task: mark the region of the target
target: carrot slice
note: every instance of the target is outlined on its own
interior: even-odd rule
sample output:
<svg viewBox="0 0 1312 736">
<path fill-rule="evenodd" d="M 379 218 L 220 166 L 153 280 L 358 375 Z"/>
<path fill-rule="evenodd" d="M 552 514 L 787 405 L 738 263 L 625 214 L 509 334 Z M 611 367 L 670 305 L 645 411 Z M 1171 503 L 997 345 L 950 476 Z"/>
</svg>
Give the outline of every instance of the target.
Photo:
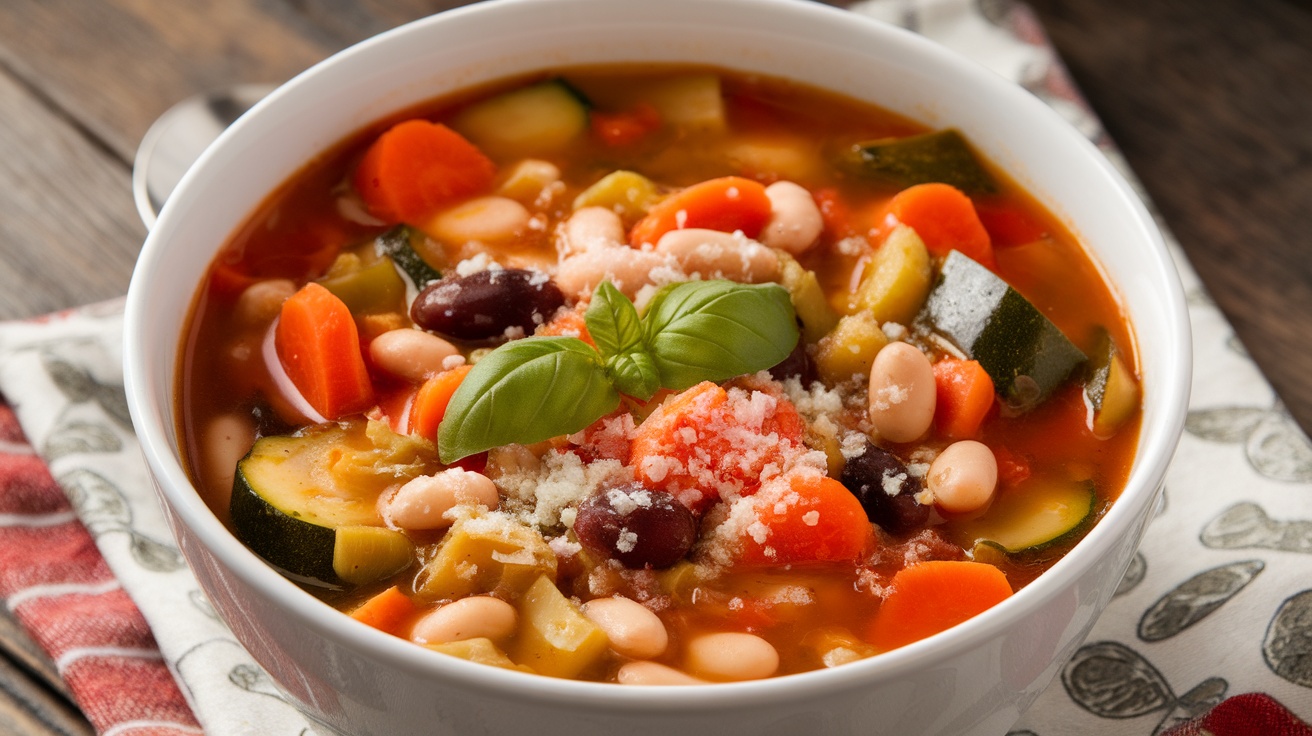
<svg viewBox="0 0 1312 736">
<path fill-rule="evenodd" d="M 963 439 L 975 437 L 988 413 L 995 403 L 995 389 L 991 378 L 977 361 L 945 359 L 933 365 L 936 389 L 936 399 L 934 423 L 941 433 L 952 439 Z"/>
<path fill-rule="evenodd" d="M 988 267 L 994 268 L 995 262 L 989 234 L 981 222 L 969 197 L 951 185 L 940 183 L 930 183 L 909 187 L 893 197 L 887 205 L 887 215 L 915 230 L 931 254 L 942 257 L 952 250 L 957 250 Z"/>
<path fill-rule="evenodd" d="M 640 102 L 631 109 L 617 112 L 605 112 L 593 110 L 589 117 L 593 134 L 607 146 L 618 147 L 627 146 L 635 144 L 660 128 L 663 123 L 658 110 L 650 103 Z"/>
<path fill-rule="evenodd" d="M 667 400 L 636 428 L 628 460 L 638 480 L 648 487 L 665 489 L 696 513 L 702 512 L 719 499 L 719 488 L 734 487 L 741 495 L 752 495 L 759 488 L 760 476 L 766 465 L 776 460 L 782 446 L 801 444 L 805 427 L 795 407 L 786 398 L 778 397 L 773 412 L 760 418 L 759 426 L 744 423 L 731 405 L 728 391 L 712 382 L 702 382 Z"/>
<path fill-rule="evenodd" d="M 655 244 L 668 231 L 687 228 L 703 228 L 728 232 L 741 231 L 749 238 L 756 237 L 769 219 L 771 212 L 770 201 L 761 183 L 741 177 L 729 176 L 704 181 L 674 193 L 651 207 L 645 217 L 634 225 L 630 233 L 629 243 L 636 247 L 646 243 Z"/>
<path fill-rule="evenodd" d="M 472 368 L 469 363 L 437 374 L 426 380 L 417 393 L 413 402 L 409 425 L 412 434 L 436 441 L 437 431 L 446 411 L 452 396 Z"/>
<path fill-rule="evenodd" d="M 871 546 L 873 539 L 872 526 L 858 498 L 836 479 L 813 473 L 796 473 L 789 478 L 787 486 L 768 486 L 750 500 L 756 507 L 756 520 L 770 532 L 760 541 L 752 534 L 745 535 L 740 560 L 748 564 L 783 564 L 813 562 L 852 562 L 861 558 Z"/>
<path fill-rule="evenodd" d="M 393 586 L 370 598 L 350 613 L 351 617 L 368 625 L 388 633 L 397 634 L 401 626 L 417 609 L 413 601 L 397 587 Z"/>
<path fill-rule="evenodd" d="M 325 418 L 334 419 L 370 408 L 374 402 L 373 388 L 362 352 L 357 327 L 349 308 L 337 297 L 321 285 L 311 282 L 283 302 L 275 332 L 275 348 L 281 364 L 288 377 L 310 405 Z"/>
<path fill-rule="evenodd" d="M 446 205 L 490 189 L 496 173 L 495 165 L 473 144 L 446 126 L 416 118 L 398 124 L 383 133 L 369 148 L 355 171 L 353 183 L 372 215 L 389 222 L 417 222 L 425 219 Z"/>
<path fill-rule="evenodd" d="M 971 561 L 927 561 L 905 568 L 897 573 L 891 582 L 891 589 L 874 618 L 868 631 L 869 642 L 886 651 L 926 638 L 967 620 L 1004 600 L 1012 594 L 1012 589 L 1004 574 L 995 566 Z"/>
</svg>

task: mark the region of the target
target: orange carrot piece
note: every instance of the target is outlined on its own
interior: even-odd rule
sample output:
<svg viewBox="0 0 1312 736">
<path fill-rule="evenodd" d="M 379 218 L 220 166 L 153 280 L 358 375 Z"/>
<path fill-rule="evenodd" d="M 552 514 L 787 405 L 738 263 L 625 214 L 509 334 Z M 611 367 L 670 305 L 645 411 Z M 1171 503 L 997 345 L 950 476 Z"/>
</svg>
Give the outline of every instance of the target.
<svg viewBox="0 0 1312 736">
<path fill-rule="evenodd" d="M 374 596 L 348 614 L 355 619 L 387 633 L 397 634 L 402 624 L 417 611 L 417 605 L 397 587 L 393 586 Z"/>
<path fill-rule="evenodd" d="M 945 359 L 940 361 L 933 366 L 936 388 L 936 398 L 934 422 L 939 431 L 950 439 L 965 439 L 975 437 L 988 413 L 995 403 L 995 389 L 991 378 L 977 361 Z"/>
<path fill-rule="evenodd" d="M 896 194 L 887 204 L 887 215 L 917 231 L 931 255 L 944 256 L 951 250 L 957 250 L 990 268 L 996 266 L 989 234 L 981 222 L 969 197 L 958 189 L 944 183 L 930 183 L 912 186 Z"/>
<path fill-rule="evenodd" d="M 637 247 L 645 243 L 656 244 L 662 235 L 672 230 L 688 228 L 703 228 L 728 232 L 741 231 L 748 237 L 755 238 L 769 219 L 771 212 L 770 201 L 761 183 L 741 177 L 728 176 L 700 182 L 670 195 L 650 208 L 646 216 L 635 224 L 630 233 L 630 244 Z"/>
<path fill-rule="evenodd" d="M 349 308 L 337 297 L 321 285 L 311 282 L 283 302 L 275 332 L 276 353 L 287 376 L 314 410 L 329 420 L 370 408 L 374 402 L 373 387 L 362 352 L 357 327 Z"/>
<path fill-rule="evenodd" d="M 568 336 L 577 337 L 589 345 L 595 348 L 596 346 L 588 330 L 584 312 L 577 309 L 559 311 L 553 319 L 537 328 L 534 334 L 538 336 Z"/>
<path fill-rule="evenodd" d="M 633 145 L 657 130 L 661 127 L 662 121 L 658 110 L 651 103 L 640 102 L 631 109 L 617 112 L 591 111 L 589 118 L 593 134 L 607 146 L 618 147 Z"/>
<path fill-rule="evenodd" d="M 727 484 L 737 487 L 742 495 L 751 495 L 758 490 L 764 466 L 776 458 L 743 445 L 755 435 L 764 438 L 774 434 L 770 448 L 786 443 L 801 444 L 805 427 L 794 406 L 785 398 L 779 397 L 774 412 L 764 418 L 759 427 L 745 425 L 736 416 L 725 389 L 711 382 L 704 382 L 687 389 L 663 403 L 636 428 L 628 460 L 638 480 L 648 487 L 665 489 L 696 513 L 703 512 L 719 499 L 719 488 Z"/>
<path fill-rule="evenodd" d="M 926 638 L 967 620 L 1004 600 L 1012 594 L 1012 589 L 1004 574 L 995 566 L 971 561 L 927 561 L 902 569 L 892 578 L 890 591 L 873 619 L 868 631 L 868 640 L 877 647 L 886 651 Z"/>
<path fill-rule="evenodd" d="M 497 167 L 476 146 L 446 126 L 420 119 L 413 119 L 397 124 L 381 135 L 368 149 L 356 170 L 353 183 L 372 215 L 389 222 L 417 222 L 425 219 L 447 204 L 485 191 L 492 185 Z"/>
<path fill-rule="evenodd" d="M 409 426 L 411 434 L 435 441 L 439 426 L 444 416 L 452 396 L 472 368 L 471 364 L 466 364 L 441 372 L 427 379 L 416 394 L 412 407 Z"/>
<path fill-rule="evenodd" d="M 770 531 L 759 543 L 753 535 L 744 536 L 740 561 L 749 564 L 783 564 L 813 562 L 853 562 L 865 555 L 873 541 L 872 526 L 859 499 L 839 481 L 823 475 L 798 473 L 789 478 L 788 488 L 778 493 L 764 490 L 751 498 L 756 507 L 757 521 Z"/>
</svg>

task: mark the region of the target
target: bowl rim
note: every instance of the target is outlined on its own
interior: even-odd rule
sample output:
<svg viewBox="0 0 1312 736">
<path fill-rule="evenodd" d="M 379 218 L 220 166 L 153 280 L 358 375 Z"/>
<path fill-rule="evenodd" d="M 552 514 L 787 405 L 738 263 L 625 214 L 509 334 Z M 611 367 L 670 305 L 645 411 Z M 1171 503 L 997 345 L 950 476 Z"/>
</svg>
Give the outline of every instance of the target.
<svg viewBox="0 0 1312 736">
<path fill-rule="evenodd" d="M 611 684 L 558 679 L 484 666 L 437 654 L 356 622 L 294 585 L 241 544 L 205 505 L 173 452 L 166 409 L 154 405 L 149 379 L 155 357 L 147 358 L 145 324 L 150 312 L 150 283 L 157 278 L 168 235 L 180 226 L 167 205 L 145 243 L 128 292 L 124 325 L 125 390 L 142 449 L 161 501 L 234 575 L 327 639 L 405 671 L 457 687 L 491 691 L 522 700 L 558 702 L 561 698 L 603 710 L 654 710 L 675 706 L 696 712 L 725 706 L 795 700 L 841 688 L 861 687 L 933 665 L 985 643 L 1059 595 L 1098 563 L 1122 534 L 1150 511 L 1183 428 L 1190 383 L 1191 341 L 1183 290 L 1163 239 L 1144 203 L 1098 149 L 1047 105 L 1013 83 L 917 34 L 849 11 L 797 0 L 671 0 L 671 5 L 692 7 L 696 4 L 760 13 L 763 7 L 806 23 L 856 25 L 876 39 L 925 61 L 943 73 L 966 78 L 1020 113 L 1038 117 L 1093 163 L 1150 248 L 1150 265 L 1160 277 L 1166 322 L 1175 327 L 1152 382 L 1161 409 L 1151 427 L 1146 413 L 1135 463 L 1121 495 L 1090 533 L 1054 566 L 1009 599 L 961 625 L 896 650 L 839 667 L 710 688 L 615 687 Z M 171 199 L 188 198 L 211 161 L 246 143 L 251 121 L 282 105 L 312 78 L 375 53 L 398 40 L 470 17 L 517 12 L 530 6 L 545 5 L 541 0 L 491 0 L 442 12 L 392 29 L 333 54 L 281 86 L 220 136 L 183 178 Z M 555 4 L 587 7 L 595 0 L 555 0 Z M 176 372 L 179 355 L 168 358 L 169 369 Z"/>
</svg>

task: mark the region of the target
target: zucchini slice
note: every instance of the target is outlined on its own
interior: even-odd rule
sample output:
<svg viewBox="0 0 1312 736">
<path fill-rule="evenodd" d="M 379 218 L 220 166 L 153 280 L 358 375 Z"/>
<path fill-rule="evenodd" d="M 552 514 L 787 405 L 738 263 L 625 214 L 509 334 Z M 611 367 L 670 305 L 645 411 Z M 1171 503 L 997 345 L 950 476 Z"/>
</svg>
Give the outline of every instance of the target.
<svg viewBox="0 0 1312 736">
<path fill-rule="evenodd" d="M 230 515 L 235 534 L 249 548 L 292 579 L 315 586 L 339 588 L 375 575 L 386 575 L 402 567 L 397 550 L 401 546 L 395 538 L 380 540 L 385 557 L 366 564 L 355 558 L 353 548 L 361 543 L 358 527 L 384 527 L 376 506 L 378 495 L 390 485 L 439 468 L 431 442 L 425 449 L 420 440 L 394 435 L 375 422 L 319 425 L 294 435 L 261 437 L 237 466 L 230 505 Z"/>
<path fill-rule="evenodd" d="M 1092 351 L 1085 383 L 1085 394 L 1093 413 L 1092 430 L 1097 437 L 1106 438 L 1113 436 L 1120 427 L 1133 413 L 1140 400 L 1139 384 L 1120 351 L 1116 347 L 1105 330 L 1100 330 L 1097 347 Z"/>
<path fill-rule="evenodd" d="M 392 262 L 411 282 L 417 291 L 433 281 L 440 280 L 441 273 L 429 264 L 416 247 L 416 243 L 421 242 L 428 237 L 418 229 L 402 224 L 379 236 L 374 243 L 375 255 L 389 257 Z"/>
<path fill-rule="evenodd" d="M 1012 554 L 1039 550 L 1066 540 L 1092 522 L 1098 504 L 1094 486 L 1091 481 L 1072 482 L 1029 482 L 1000 494 L 985 514 L 973 520 L 952 523 L 968 546 L 986 544 L 998 547 Z"/>
<path fill-rule="evenodd" d="M 452 123 L 454 128 L 477 145 L 496 155 L 540 154 L 560 150 L 586 131 L 589 124 L 588 103 L 577 90 L 558 79 L 511 91 L 474 104 L 458 113 Z"/>
<path fill-rule="evenodd" d="M 969 359 L 977 360 L 993 380 L 997 391 L 1013 411 L 1024 412 L 1045 401 L 1087 358 L 1062 332 L 1022 295 L 987 268 L 957 251 L 952 251 L 946 258 L 919 318 L 922 325 L 952 343 Z"/>
<path fill-rule="evenodd" d="M 997 192 L 997 186 L 992 177 L 984 167 L 965 138 L 956 129 L 946 129 L 909 137 L 862 142 L 853 146 L 846 159 L 848 168 L 863 176 L 884 181 L 902 188 L 924 183 L 939 182 L 949 184 L 971 195 Z"/>
</svg>

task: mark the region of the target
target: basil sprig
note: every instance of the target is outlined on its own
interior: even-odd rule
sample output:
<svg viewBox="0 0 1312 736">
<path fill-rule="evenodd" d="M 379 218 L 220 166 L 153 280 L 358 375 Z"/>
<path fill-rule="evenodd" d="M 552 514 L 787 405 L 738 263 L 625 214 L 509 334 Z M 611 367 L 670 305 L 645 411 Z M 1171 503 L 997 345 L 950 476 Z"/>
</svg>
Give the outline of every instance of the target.
<svg viewBox="0 0 1312 736">
<path fill-rule="evenodd" d="M 502 344 L 476 364 L 453 395 L 437 435 L 441 460 L 446 463 L 507 443 L 532 443 L 582 430 L 618 407 L 621 393 L 646 401 L 661 388 L 682 390 L 702 381 L 719 381 L 770 368 L 786 358 L 800 339 L 794 309 L 786 290 L 775 284 L 745 285 L 723 280 L 685 282 L 661 288 L 640 317 L 633 303 L 607 281 L 598 285 L 584 318 L 595 348 L 576 337 L 530 337 Z"/>
</svg>

